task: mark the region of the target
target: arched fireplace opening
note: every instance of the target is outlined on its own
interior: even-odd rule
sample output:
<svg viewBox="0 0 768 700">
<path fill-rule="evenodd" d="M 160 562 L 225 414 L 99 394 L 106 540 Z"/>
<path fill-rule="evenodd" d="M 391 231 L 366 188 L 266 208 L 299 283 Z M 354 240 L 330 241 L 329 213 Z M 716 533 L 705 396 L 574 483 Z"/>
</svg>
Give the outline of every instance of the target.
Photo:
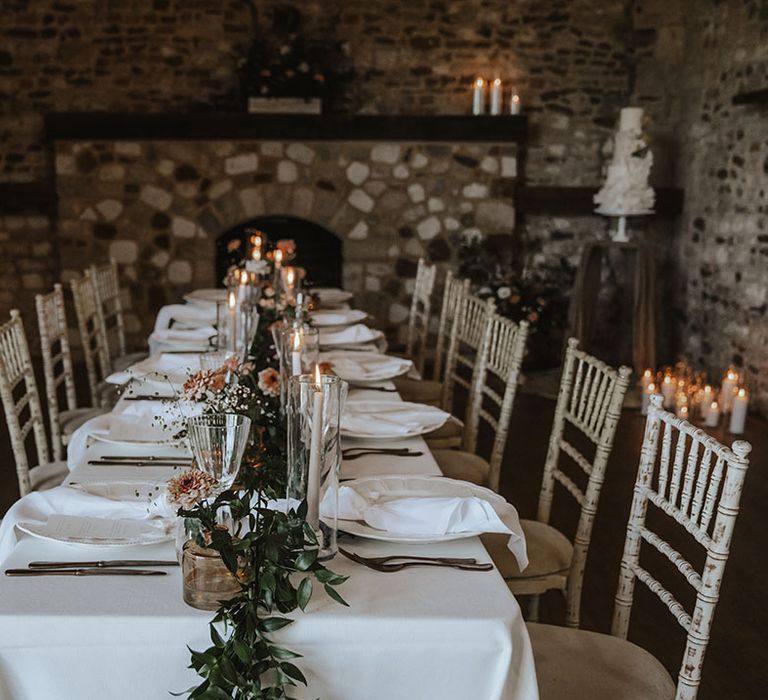
<svg viewBox="0 0 768 700">
<path fill-rule="evenodd" d="M 291 264 L 305 268 L 307 273 L 306 280 L 310 285 L 322 287 L 342 287 L 342 241 L 334 234 L 318 224 L 301 218 L 289 216 L 262 216 L 243 222 L 227 230 L 218 237 L 216 243 L 216 279 L 218 285 L 223 285 L 223 280 L 229 267 L 240 262 L 247 248 L 248 232 L 257 229 L 264 232 L 272 244 L 281 239 L 291 239 L 295 241 L 297 249 L 296 257 Z"/>
</svg>

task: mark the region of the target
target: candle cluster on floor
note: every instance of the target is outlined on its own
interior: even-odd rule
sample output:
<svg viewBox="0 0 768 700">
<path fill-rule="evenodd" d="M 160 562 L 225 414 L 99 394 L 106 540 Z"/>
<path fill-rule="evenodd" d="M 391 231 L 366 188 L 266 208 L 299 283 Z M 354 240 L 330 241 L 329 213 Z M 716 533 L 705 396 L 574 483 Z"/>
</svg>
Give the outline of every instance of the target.
<svg viewBox="0 0 768 700">
<path fill-rule="evenodd" d="M 704 426 L 713 428 L 719 425 L 721 418 L 729 417 L 728 429 L 732 434 L 740 434 L 744 433 L 749 401 L 749 392 L 739 371 L 733 365 L 725 371 L 719 383 L 709 382 L 705 372 L 696 371 L 683 362 L 679 362 L 673 367 L 666 367 L 658 371 L 646 369 L 640 380 L 642 395 L 641 413 L 647 414 L 651 394 L 661 394 L 664 398 L 664 409 L 673 410 L 678 417 L 694 422 L 701 422 Z"/>
</svg>

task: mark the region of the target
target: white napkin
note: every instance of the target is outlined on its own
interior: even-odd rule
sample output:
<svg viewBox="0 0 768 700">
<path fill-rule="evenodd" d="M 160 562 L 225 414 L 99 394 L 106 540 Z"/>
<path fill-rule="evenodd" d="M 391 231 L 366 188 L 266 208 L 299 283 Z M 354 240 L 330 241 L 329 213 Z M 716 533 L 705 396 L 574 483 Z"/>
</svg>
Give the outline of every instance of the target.
<svg viewBox="0 0 768 700">
<path fill-rule="evenodd" d="M 315 287 L 310 290 L 310 294 L 317 296 L 322 304 L 336 304 L 344 302 L 352 298 L 353 294 L 349 292 L 336 288 L 327 288 Z"/>
<path fill-rule="evenodd" d="M 216 306 L 199 306 L 184 304 L 174 304 L 161 307 L 156 318 L 154 331 L 161 331 L 170 328 L 172 322 L 183 323 L 187 329 L 195 329 L 206 325 L 210 326 L 216 323 Z"/>
<path fill-rule="evenodd" d="M 217 331 L 213 326 L 207 325 L 199 328 L 186 330 L 180 329 L 169 329 L 154 331 L 149 338 L 150 354 L 156 354 L 165 349 L 185 350 L 191 352 L 203 352 L 209 350 L 209 339 L 216 335 Z"/>
<path fill-rule="evenodd" d="M 326 331 L 320 328 L 319 339 L 321 345 L 336 345 L 362 343 L 372 342 L 382 336 L 379 331 L 373 330 L 362 324 L 356 324 L 340 330 Z"/>
<path fill-rule="evenodd" d="M 528 561 L 525 540 L 516 509 L 508 503 L 494 506 L 489 502 L 476 496 L 464 497 L 400 497 L 380 500 L 377 494 L 368 499 L 350 486 L 340 485 L 339 490 L 339 506 L 338 517 L 343 520 L 361 520 L 371 527 L 396 535 L 438 536 L 455 533 L 472 532 L 505 533 L 510 535 L 508 546 L 516 558 L 521 571 L 527 567 Z M 327 517 L 333 516 L 333 507 L 328 497 L 321 504 L 321 514 Z"/>
<path fill-rule="evenodd" d="M 367 317 L 367 313 L 360 310 L 338 310 L 334 311 L 311 311 L 309 315 L 313 323 L 319 327 L 324 327 L 343 326 L 359 322 L 363 320 Z"/>
<path fill-rule="evenodd" d="M 430 431 L 439 428 L 448 420 L 450 414 L 436 407 L 424 404 L 393 401 L 351 401 L 347 400 L 341 420 L 341 430 L 347 433 L 395 437 Z"/>
<path fill-rule="evenodd" d="M 336 351 L 338 352 L 321 353 L 319 361 L 330 363 L 335 373 L 344 380 L 351 382 L 359 381 L 370 382 L 381 381 L 393 378 L 408 372 L 413 365 L 412 360 L 375 353 L 370 354 L 355 352 Z"/>
<path fill-rule="evenodd" d="M 154 500 L 145 499 L 130 501 L 117 501 L 91 494 L 65 486 L 60 486 L 44 491 L 31 493 L 17 501 L 8 511 L 0 524 L 0 563 L 11 553 L 17 542 L 16 523 L 23 522 L 45 523 L 49 515 L 56 514 L 122 519 L 139 519 L 174 516 L 175 512 L 167 504 L 164 492 Z"/>
<path fill-rule="evenodd" d="M 163 388 L 159 393 L 163 395 L 168 395 L 171 388 L 168 384 L 169 380 L 177 390 L 185 382 L 189 375 L 199 371 L 200 367 L 199 355 L 194 353 L 186 354 L 167 354 L 153 355 L 119 372 L 115 372 L 108 376 L 105 381 L 114 384 L 122 385 L 132 380 L 136 382 L 143 381 L 164 384 Z M 147 391 L 145 386 L 134 393 L 154 393 L 154 391 Z"/>
</svg>

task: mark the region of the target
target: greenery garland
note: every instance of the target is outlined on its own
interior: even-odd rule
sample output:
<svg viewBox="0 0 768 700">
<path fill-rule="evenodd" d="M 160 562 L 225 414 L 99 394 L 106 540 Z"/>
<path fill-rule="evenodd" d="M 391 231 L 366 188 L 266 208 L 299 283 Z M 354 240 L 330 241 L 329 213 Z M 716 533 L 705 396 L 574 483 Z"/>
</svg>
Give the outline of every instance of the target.
<svg viewBox="0 0 768 700">
<path fill-rule="evenodd" d="M 179 509 L 178 514 L 194 525 L 196 544 L 218 552 L 227 568 L 238 580 L 242 591 L 230 600 L 222 602 L 210 624 L 211 646 L 203 651 L 191 650 L 191 666 L 203 680 L 200 684 L 178 694 L 201 700 L 271 700 L 290 698 L 290 688 L 307 681 L 294 661 L 301 655 L 275 644 L 270 635 L 294 621 L 286 615 L 298 609 L 305 610 L 317 582 L 329 596 L 340 604 L 347 605 L 335 588 L 347 579 L 327 569 L 317 560 L 318 542 L 314 532 L 306 521 L 306 500 L 297 509 L 284 512 L 266 507 L 269 500 L 285 497 L 287 425 L 274 396 L 265 397 L 259 390 L 258 372 L 254 370 L 239 376 L 239 382 L 249 388 L 258 399 L 250 402 L 244 411 L 251 419 L 254 439 L 248 449 L 238 477 L 237 490 L 224 491 L 210 503 L 204 500 L 191 509 Z M 276 370 L 275 349 L 271 340 L 271 327 L 279 320 L 275 308 L 262 308 L 257 333 L 250 353 L 254 368 Z M 230 509 L 236 527 L 234 534 L 217 525 L 217 512 L 225 507 Z"/>
</svg>

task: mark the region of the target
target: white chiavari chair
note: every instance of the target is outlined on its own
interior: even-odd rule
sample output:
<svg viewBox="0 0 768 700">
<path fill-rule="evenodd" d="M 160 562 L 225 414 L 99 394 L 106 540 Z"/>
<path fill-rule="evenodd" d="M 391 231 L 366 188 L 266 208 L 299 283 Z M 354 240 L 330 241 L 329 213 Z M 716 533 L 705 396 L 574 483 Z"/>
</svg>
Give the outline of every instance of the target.
<svg viewBox="0 0 768 700">
<path fill-rule="evenodd" d="M 92 404 L 98 407 L 110 407 L 117 399 L 115 388 L 104 381 L 107 376 L 104 372 L 101 359 L 106 355 L 108 358 L 108 350 L 102 347 L 106 340 L 100 329 L 91 275 L 87 274 L 71 281 L 71 286 L 78 327 L 85 364 Z"/>
<path fill-rule="evenodd" d="M 463 450 L 435 449 L 433 454 L 442 472 L 448 477 L 470 481 L 498 490 L 501 464 L 507 440 L 509 422 L 515 398 L 528 332 L 528 323 L 522 321 L 519 325 L 510 320 L 493 314 L 484 326 L 484 339 L 470 391 L 464 434 Z M 493 435 L 491 452 L 488 460 L 477 454 L 480 425 L 486 425 Z"/>
<path fill-rule="evenodd" d="M 424 379 L 418 380 L 405 377 L 395 379 L 394 383 L 403 400 L 440 406 L 443 392 L 443 384 L 446 355 L 449 347 L 456 315 L 462 296 L 468 294 L 469 288 L 469 280 L 461 280 L 455 277 L 452 272 L 448 271 L 444 282 L 442 306 L 438 324 L 437 336 L 434 351 L 434 361 L 432 379 Z M 459 433 L 456 446 L 460 445 L 461 433 Z"/>
<path fill-rule="evenodd" d="M 417 272 L 411 306 L 406 341 L 406 356 L 413 360 L 416 371 L 423 377 L 428 343 L 429 330 L 431 315 L 431 298 L 434 287 L 437 269 L 435 265 L 428 265 L 424 259 L 420 258 L 418 262 Z"/>
<path fill-rule="evenodd" d="M 566 625 L 578 628 L 582 585 L 594 519 L 621 411 L 631 372 L 626 366 L 616 370 L 578 349 L 578 341 L 572 337 L 568 342 L 539 499 L 537 519 L 520 521 L 526 536 L 530 563 L 524 572 L 520 571 L 513 557 L 507 555 L 506 541 L 489 535 L 482 538 L 514 595 L 533 595 L 529 617 L 536 620 L 539 594 L 553 589 L 562 590 L 566 597 Z M 573 542 L 549 523 L 556 482 L 563 487 L 563 492 L 574 498 L 579 506 L 579 517 Z M 577 467 L 575 477 L 566 473 L 563 457 Z M 589 449 L 576 447 L 577 438 L 579 443 L 587 442 Z M 566 438 L 566 425 L 576 439 Z M 586 476 L 586 487 L 583 491 L 579 484 Z"/>
<path fill-rule="evenodd" d="M 49 453 L 42 412 L 30 354 L 22 320 L 19 311 L 14 309 L 11 313 L 11 319 L 0 327 L 0 395 L 8 426 L 18 479 L 20 495 L 24 496 L 32 490 L 40 490 L 59 485 L 67 473 L 66 463 L 49 461 Z M 36 455 L 36 464 L 31 467 L 26 443 L 31 432 Z"/>
<path fill-rule="evenodd" d="M 746 441 L 735 441 L 730 449 L 697 428 L 661 409 L 662 396 L 653 396 L 651 401 L 622 559 L 612 627 L 612 636 L 546 625 L 529 624 L 542 700 L 567 697 L 576 700 L 632 700 L 641 698 L 695 700 L 700 683 L 702 667 L 737 514 L 751 447 Z M 688 635 L 676 684 L 662 665 L 652 655 L 627 640 L 635 583 L 642 583 L 661 600 Z M 657 560 L 664 556 L 677 571 L 697 593 L 692 615 L 648 570 L 654 559 L 640 565 L 641 545 L 654 549 Z M 645 519 L 650 505 L 660 519 L 668 515 L 672 527 L 679 526 L 703 547 L 707 557 L 700 571 L 658 534 Z"/>
<path fill-rule="evenodd" d="M 74 431 L 88 419 L 103 412 L 101 408 L 78 408 L 77 404 L 74 374 L 69 342 L 63 290 L 61 284 L 55 284 L 53 292 L 45 295 L 36 295 L 35 299 L 44 372 L 49 421 L 51 432 L 53 458 L 57 461 L 62 459 L 63 449 Z"/>
<path fill-rule="evenodd" d="M 105 340 L 100 345 L 99 360 L 101 364 L 102 373 L 107 376 L 113 372 L 122 370 L 146 357 L 146 353 L 127 353 L 122 302 L 117 263 L 112 259 L 109 263 L 99 266 L 93 265 L 86 272 L 86 276 L 90 275 L 92 281 L 96 302 L 97 317 L 101 333 Z"/>
</svg>

